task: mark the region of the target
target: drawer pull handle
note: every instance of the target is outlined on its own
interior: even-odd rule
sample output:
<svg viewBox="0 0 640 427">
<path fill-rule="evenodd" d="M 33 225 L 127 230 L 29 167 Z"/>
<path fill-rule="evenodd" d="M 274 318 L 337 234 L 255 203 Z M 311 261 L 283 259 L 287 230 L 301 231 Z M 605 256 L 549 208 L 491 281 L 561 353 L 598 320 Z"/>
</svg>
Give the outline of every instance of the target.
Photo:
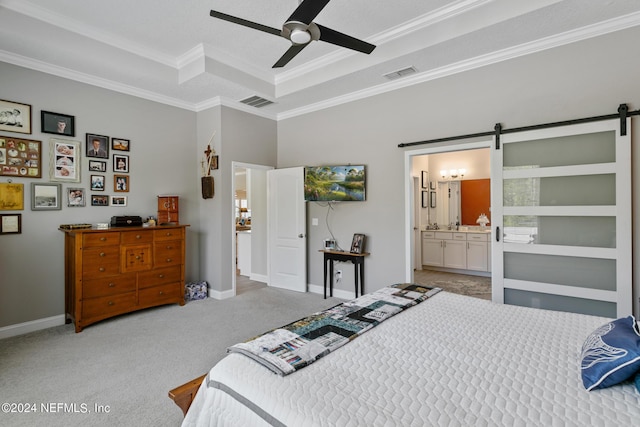
<svg viewBox="0 0 640 427">
<path fill-rule="evenodd" d="M 100 267 L 99 270 L 100 272 L 104 272 L 105 270 L 105 268 L 104 267 Z"/>
<path fill-rule="evenodd" d="M 159 274 L 158 277 L 160 278 L 164 278 L 164 274 Z"/>
<path fill-rule="evenodd" d="M 138 255 L 135 257 L 138 261 L 140 258 L 140 256 Z"/>
<path fill-rule="evenodd" d="M 172 246 L 168 245 L 167 244 L 166 249 L 172 249 Z"/>
<path fill-rule="evenodd" d="M 101 257 L 103 257 L 107 255 L 103 252 L 102 252 L 98 255 Z"/>
<path fill-rule="evenodd" d="M 171 258 L 166 258 L 168 259 L 165 261 L 170 262 L 173 260 Z"/>
<path fill-rule="evenodd" d="M 159 291 L 159 295 L 164 295 L 164 292 L 163 291 Z"/>
<path fill-rule="evenodd" d="M 103 242 L 107 240 L 107 238 L 106 237 L 102 237 L 101 236 L 100 241 L 104 241 Z"/>
<path fill-rule="evenodd" d="M 141 235 L 136 235 L 136 239 L 140 239 L 141 237 Z"/>
<path fill-rule="evenodd" d="M 114 304 L 114 302 L 112 301 L 108 301 L 108 305 L 111 306 L 115 305 Z"/>
<path fill-rule="evenodd" d="M 170 236 L 173 234 L 169 232 L 168 233 L 167 231 L 166 236 Z"/>
<path fill-rule="evenodd" d="M 115 284 L 113 283 L 110 283 L 109 282 L 108 287 L 112 288 L 115 287 Z"/>
</svg>

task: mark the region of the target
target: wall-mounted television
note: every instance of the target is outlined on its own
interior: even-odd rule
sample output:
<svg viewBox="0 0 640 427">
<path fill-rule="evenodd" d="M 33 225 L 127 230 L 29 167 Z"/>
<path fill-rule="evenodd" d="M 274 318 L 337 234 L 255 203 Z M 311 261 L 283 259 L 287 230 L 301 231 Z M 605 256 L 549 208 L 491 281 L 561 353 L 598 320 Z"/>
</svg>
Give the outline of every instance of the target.
<svg viewBox="0 0 640 427">
<path fill-rule="evenodd" d="M 306 201 L 365 201 L 365 188 L 366 174 L 364 165 L 340 165 L 338 166 L 323 166 L 305 167 L 304 189 Z"/>
</svg>

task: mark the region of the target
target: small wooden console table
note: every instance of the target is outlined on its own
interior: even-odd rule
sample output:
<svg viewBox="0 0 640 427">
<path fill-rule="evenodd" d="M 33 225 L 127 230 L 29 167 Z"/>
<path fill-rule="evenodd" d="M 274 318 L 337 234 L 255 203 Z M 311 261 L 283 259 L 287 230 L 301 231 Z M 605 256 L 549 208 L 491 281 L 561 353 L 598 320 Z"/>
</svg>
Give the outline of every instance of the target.
<svg viewBox="0 0 640 427">
<path fill-rule="evenodd" d="M 360 294 L 364 294 L 364 258 L 370 254 L 368 252 L 358 253 L 353 253 L 342 251 L 320 250 L 324 255 L 324 298 L 327 299 L 327 266 L 329 266 L 329 292 L 331 297 L 332 295 L 334 276 L 334 261 L 350 262 L 354 264 L 354 274 L 355 296 L 358 297 L 358 283 L 360 283 Z"/>
</svg>

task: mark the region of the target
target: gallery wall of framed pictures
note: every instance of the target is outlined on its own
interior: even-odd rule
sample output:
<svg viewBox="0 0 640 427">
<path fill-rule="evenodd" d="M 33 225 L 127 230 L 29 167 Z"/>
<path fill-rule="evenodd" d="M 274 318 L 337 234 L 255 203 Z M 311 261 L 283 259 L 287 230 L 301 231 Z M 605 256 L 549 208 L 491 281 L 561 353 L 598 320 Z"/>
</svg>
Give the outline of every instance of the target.
<svg viewBox="0 0 640 427">
<path fill-rule="evenodd" d="M 130 176 L 131 168 L 130 155 L 131 139 L 107 136 L 101 133 L 86 132 L 84 142 L 74 140 L 78 126 L 75 116 L 66 112 L 55 112 L 45 108 L 40 111 L 40 133 L 53 135 L 48 140 L 49 161 L 48 181 L 43 181 L 43 139 L 32 139 L 29 135 L 34 133 L 32 106 L 23 102 L 0 99 L 0 181 L 0 234 L 21 234 L 23 225 L 22 215 L 14 212 L 25 209 L 24 183 L 14 183 L 12 179 L 27 178 L 37 179 L 29 186 L 31 211 L 47 211 L 90 206 L 108 206 L 127 207 L 128 195 L 122 194 L 130 192 L 131 184 Z"/>
</svg>

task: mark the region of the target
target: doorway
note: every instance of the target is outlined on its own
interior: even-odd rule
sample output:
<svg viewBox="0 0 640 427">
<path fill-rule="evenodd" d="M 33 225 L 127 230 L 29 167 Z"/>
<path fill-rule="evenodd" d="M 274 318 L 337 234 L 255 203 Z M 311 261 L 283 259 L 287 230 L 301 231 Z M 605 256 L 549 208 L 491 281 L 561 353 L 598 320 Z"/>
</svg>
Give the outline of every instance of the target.
<svg viewBox="0 0 640 427">
<path fill-rule="evenodd" d="M 454 233 L 457 228 L 471 230 L 479 226 L 475 223 L 476 218 L 464 220 L 472 223 L 463 223 L 462 219 L 460 189 L 464 180 L 468 183 L 472 181 L 489 180 L 491 164 L 490 151 L 491 141 L 422 148 L 405 153 L 405 167 L 407 187 L 405 194 L 406 229 L 406 240 L 407 280 L 417 283 L 437 285 L 447 291 L 485 299 L 491 299 L 490 238 L 485 244 L 487 271 L 471 270 L 424 265 L 420 257 L 423 246 L 422 237 L 429 237 L 423 232 L 437 228 L 440 231 Z M 425 175 L 429 180 L 424 180 Z"/>
<path fill-rule="evenodd" d="M 232 287 L 234 296 L 241 293 L 262 288 L 267 286 L 267 212 L 266 208 L 267 192 L 266 172 L 274 168 L 269 166 L 237 162 L 232 162 L 232 189 L 231 193 L 232 225 L 233 234 L 232 243 L 232 260 L 233 264 Z"/>
</svg>

